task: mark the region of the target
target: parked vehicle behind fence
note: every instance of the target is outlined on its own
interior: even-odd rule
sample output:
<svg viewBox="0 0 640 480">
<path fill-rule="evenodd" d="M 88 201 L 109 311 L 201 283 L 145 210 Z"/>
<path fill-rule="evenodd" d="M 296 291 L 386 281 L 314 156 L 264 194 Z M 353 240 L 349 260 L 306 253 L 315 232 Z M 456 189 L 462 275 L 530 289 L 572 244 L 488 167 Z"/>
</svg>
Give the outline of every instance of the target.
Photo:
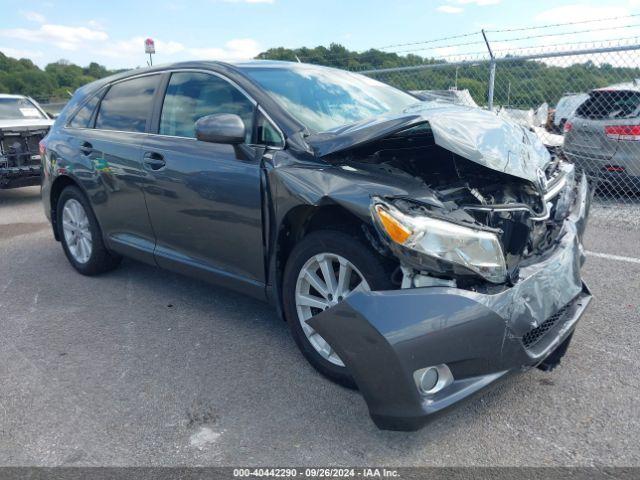
<svg viewBox="0 0 640 480">
<path fill-rule="evenodd" d="M 589 94 L 589 98 L 582 103 L 564 125 L 565 138 L 563 150 L 565 155 L 592 178 L 597 179 L 599 183 L 618 191 L 640 191 L 640 88 L 634 83 L 627 83 L 594 90 Z"/>
<path fill-rule="evenodd" d="M 579 274 L 584 258 L 581 243 L 591 199 L 585 176 L 577 175 L 571 164 L 552 157 L 532 132 L 485 110 L 428 102 L 369 78 L 338 70 L 295 63 L 256 61 L 243 63 L 193 62 L 131 71 L 94 82 L 77 91 L 42 144 L 44 177 L 42 196 L 45 211 L 71 265 L 82 274 L 95 275 L 117 267 L 123 255 L 232 288 L 272 303 L 285 319 L 301 352 L 318 371 L 335 381 L 359 388 L 378 427 L 390 429 L 417 429 L 432 415 L 512 372 L 535 366 L 547 370 L 557 366 L 591 297 Z"/>
<path fill-rule="evenodd" d="M 40 185 L 40 161 L 39 142 L 44 138 L 53 122 L 41 107 L 33 99 L 19 95 L 0 94 L 0 189 Z"/>
</svg>

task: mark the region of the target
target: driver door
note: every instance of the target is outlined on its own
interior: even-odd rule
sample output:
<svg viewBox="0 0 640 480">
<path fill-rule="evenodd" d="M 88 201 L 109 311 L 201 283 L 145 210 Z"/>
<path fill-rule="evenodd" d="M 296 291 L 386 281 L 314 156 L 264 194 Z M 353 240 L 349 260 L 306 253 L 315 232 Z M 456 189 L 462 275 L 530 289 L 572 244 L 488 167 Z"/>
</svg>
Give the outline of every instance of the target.
<svg viewBox="0 0 640 480">
<path fill-rule="evenodd" d="M 156 238 L 155 257 L 159 266 L 194 275 L 232 287 L 252 287 L 263 292 L 265 279 L 263 254 L 259 149 L 250 147 L 256 103 L 223 77 L 212 74 L 190 71 L 171 72 L 164 96 L 157 134 L 150 134 L 143 148 L 143 164 L 151 179 L 144 190 L 149 215 Z M 195 137 L 195 121 L 204 116 L 218 113 L 238 114 L 246 125 L 247 145 L 236 146 L 198 141 Z M 242 149 L 248 155 L 238 156 L 235 149 Z"/>
</svg>

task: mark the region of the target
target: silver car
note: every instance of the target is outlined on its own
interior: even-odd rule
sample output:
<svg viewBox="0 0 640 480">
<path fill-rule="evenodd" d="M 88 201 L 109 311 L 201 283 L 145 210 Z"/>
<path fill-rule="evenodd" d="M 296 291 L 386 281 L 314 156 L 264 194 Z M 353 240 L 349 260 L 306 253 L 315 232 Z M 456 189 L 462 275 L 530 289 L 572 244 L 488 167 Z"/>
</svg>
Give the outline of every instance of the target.
<svg viewBox="0 0 640 480">
<path fill-rule="evenodd" d="M 54 122 L 44 110 L 31 98 L 19 95 L 0 94 L 0 189 L 40 185 L 40 160 L 39 143 L 45 136 Z"/>
<path fill-rule="evenodd" d="M 596 179 L 617 190 L 640 190 L 640 86 L 634 83 L 626 83 L 598 89 L 591 91 L 587 100 L 582 103 L 564 125 L 564 152 L 567 158 L 572 161 L 592 178 Z"/>
</svg>

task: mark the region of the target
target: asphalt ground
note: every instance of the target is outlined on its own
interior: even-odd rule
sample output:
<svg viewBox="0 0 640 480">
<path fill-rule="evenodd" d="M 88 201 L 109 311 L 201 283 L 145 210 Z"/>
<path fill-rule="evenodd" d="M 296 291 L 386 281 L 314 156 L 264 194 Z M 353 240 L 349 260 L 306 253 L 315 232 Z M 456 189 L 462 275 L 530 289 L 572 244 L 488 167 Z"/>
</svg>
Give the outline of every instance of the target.
<svg viewBox="0 0 640 480">
<path fill-rule="evenodd" d="M 412 433 L 379 431 L 370 420 L 362 396 L 324 380 L 302 358 L 283 323 L 269 306 L 223 289 L 127 260 L 115 271 L 99 277 L 82 277 L 68 264 L 43 215 L 38 187 L 0 192 L 0 465 L 323 465 L 391 466 L 526 465 L 640 465 L 640 260 L 640 229 L 620 220 L 618 209 L 595 210 L 585 243 L 590 254 L 583 273 L 596 298 L 579 325 L 569 351 L 559 368 L 550 373 L 533 370 L 512 376 L 435 419 L 422 430 Z"/>
</svg>

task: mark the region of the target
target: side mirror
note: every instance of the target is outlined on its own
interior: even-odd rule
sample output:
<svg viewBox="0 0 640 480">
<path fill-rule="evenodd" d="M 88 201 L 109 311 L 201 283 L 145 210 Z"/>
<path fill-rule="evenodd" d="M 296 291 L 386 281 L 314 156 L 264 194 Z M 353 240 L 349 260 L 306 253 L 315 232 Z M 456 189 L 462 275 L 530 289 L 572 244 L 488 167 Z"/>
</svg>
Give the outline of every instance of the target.
<svg viewBox="0 0 640 480">
<path fill-rule="evenodd" d="M 214 143 L 237 145 L 245 142 L 246 128 L 241 118 L 235 114 L 213 114 L 198 119 L 195 124 L 195 132 L 197 140 Z"/>
</svg>

